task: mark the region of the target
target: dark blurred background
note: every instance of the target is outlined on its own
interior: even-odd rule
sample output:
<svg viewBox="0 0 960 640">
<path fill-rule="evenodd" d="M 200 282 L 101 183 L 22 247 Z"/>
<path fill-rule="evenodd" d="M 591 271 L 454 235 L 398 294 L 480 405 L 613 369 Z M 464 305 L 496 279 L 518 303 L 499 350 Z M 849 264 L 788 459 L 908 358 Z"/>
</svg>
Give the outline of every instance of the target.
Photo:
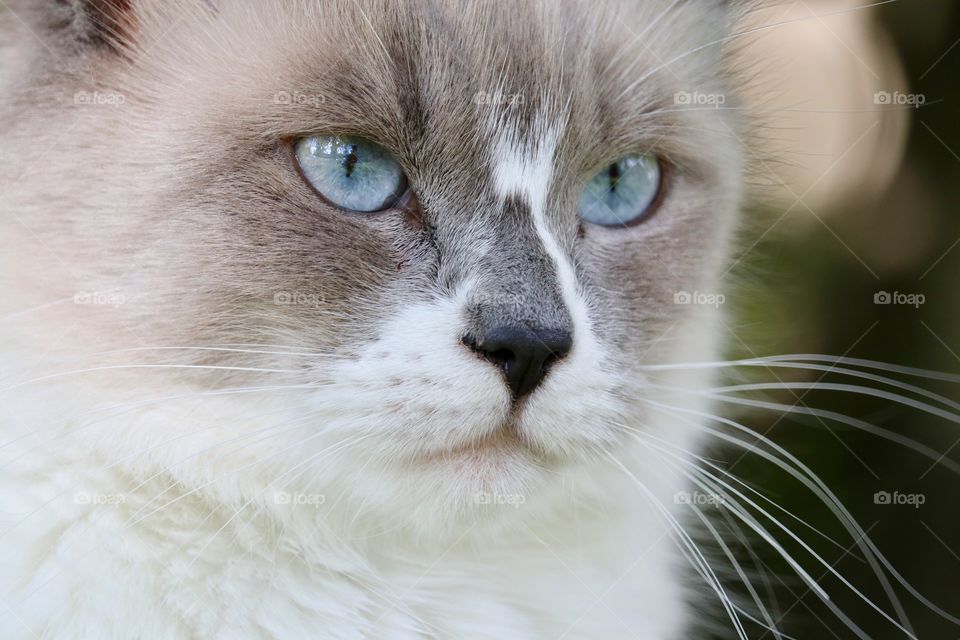
<svg viewBox="0 0 960 640">
<path fill-rule="evenodd" d="M 731 287 L 730 358 L 775 354 L 814 353 L 861 358 L 960 374 L 960 292 L 957 285 L 960 263 L 960 7 L 955 0 L 902 0 L 873 8 L 808 20 L 772 31 L 747 47 L 748 57 L 768 58 L 755 91 L 755 109 L 764 116 L 764 147 L 756 182 L 765 186 L 751 211 L 751 226 L 726 283 Z M 905 447 L 836 422 L 758 411 L 739 411 L 739 419 L 796 455 L 830 486 L 901 575 L 925 597 L 955 617 L 960 617 L 960 475 Z M 811 492 L 769 463 L 728 449 L 714 452 L 765 494 L 835 541 L 831 542 L 778 512 L 822 557 L 889 614 L 895 611 L 854 540 Z M 909 437 L 960 463 L 960 425 L 889 400 L 816 389 L 748 394 L 752 398 L 835 411 Z M 800 639 L 857 638 L 818 599 L 764 544 L 757 544 L 753 560 L 739 547 L 749 566 L 769 571 L 781 632 Z M 864 604 L 785 535 L 777 536 L 870 638 L 908 638 Z M 894 587 L 919 639 L 960 639 L 960 628 L 919 603 L 905 588 Z M 759 25 L 804 14 L 836 12 L 868 2 L 808 1 L 756 18 Z M 821 372 L 753 369 L 730 376 L 733 381 L 819 380 Z M 894 375 L 959 402 L 960 384 Z M 882 504 L 877 492 L 898 493 L 914 504 Z M 829 373 L 820 382 L 879 385 Z M 893 304 L 878 304 L 877 294 L 889 293 Z"/>
</svg>

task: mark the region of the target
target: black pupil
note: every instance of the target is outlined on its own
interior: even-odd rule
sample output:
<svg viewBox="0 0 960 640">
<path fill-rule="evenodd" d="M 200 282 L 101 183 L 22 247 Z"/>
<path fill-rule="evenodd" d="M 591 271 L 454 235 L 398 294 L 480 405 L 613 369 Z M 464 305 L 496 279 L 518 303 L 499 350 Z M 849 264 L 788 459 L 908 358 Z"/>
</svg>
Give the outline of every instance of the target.
<svg viewBox="0 0 960 640">
<path fill-rule="evenodd" d="M 357 145 L 351 145 L 349 153 L 343 161 L 343 165 L 346 170 L 346 176 L 351 177 L 359 158 L 356 154 Z"/>
<path fill-rule="evenodd" d="M 608 173 L 609 173 L 610 191 L 615 193 L 617 184 L 621 175 L 620 167 L 619 163 L 610 166 Z"/>
</svg>

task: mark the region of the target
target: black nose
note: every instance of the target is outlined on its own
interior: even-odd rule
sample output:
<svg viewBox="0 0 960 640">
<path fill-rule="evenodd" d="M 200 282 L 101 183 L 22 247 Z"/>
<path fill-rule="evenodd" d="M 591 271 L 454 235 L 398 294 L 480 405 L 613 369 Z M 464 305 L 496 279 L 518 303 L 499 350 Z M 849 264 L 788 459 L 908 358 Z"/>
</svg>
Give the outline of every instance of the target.
<svg viewBox="0 0 960 640">
<path fill-rule="evenodd" d="M 480 336 L 466 335 L 463 339 L 464 344 L 498 366 L 503 370 L 507 383 L 516 399 L 532 392 L 544 379 L 550 365 L 558 359 L 568 354 L 572 345 L 572 337 L 570 332 L 565 330 L 531 329 L 523 326 L 506 325 L 496 327 Z"/>
</svg>

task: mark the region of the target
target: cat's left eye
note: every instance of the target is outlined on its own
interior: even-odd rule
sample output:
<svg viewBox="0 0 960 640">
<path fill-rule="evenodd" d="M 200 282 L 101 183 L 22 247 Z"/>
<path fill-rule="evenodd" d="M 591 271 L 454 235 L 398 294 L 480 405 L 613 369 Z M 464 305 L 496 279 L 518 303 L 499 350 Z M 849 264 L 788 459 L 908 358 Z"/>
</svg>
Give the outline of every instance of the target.
<svg viewBox="0 0 960 640">
<path fill-rule="evenodd" d="M 602 169 L 587 185 L 581 196 L 580 205 L 580 216 L 588 222 L 598 225 L 610 227 L 625 226 L 638 222 L 649 215 L 661 189 L 662 171 L 659 158 L 652 154 L 632 154 Z"/>
<path fill-rule="evenodd" d="M 382 211 L 396 206 L 407 191 L 407 178 L 398 163 L 387 150 L 373 142 L 359 137 L 330 135 L 316 135 L 302 138 L 295 143 L 294 151 L 299 168 L 304 178 L 316 191 L 333 205 L 349 211 L 368 213 Z"/>
</svg>

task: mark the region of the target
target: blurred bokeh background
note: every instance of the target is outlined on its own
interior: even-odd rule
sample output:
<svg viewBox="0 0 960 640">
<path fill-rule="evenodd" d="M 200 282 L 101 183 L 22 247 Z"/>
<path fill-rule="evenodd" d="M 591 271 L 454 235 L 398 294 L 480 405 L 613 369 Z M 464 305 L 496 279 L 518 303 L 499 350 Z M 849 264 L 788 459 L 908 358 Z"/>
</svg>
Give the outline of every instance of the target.
<svg viewBox="0 0 960 640">
<path fill-rule="evenodd" d="M 729 288 L 729 356 L 736 358 L 773 354 L 832 354 L 960 374 L 960 110 L 960 4 L 953 0 L 901 0 L 861 9 L 868 0 L 808 0 L 781 4 L 752 16 L 751 25 L 788 24 L 758 32 L 742 54 L 756 80 L 748 103 L 760 124 L 754 181 L 760 186 L 734 267 L 724 279 Z M 808 416 L 741 410 L 739 419 L 798 456 L 834 490 L 895 568 L 917 591 L 953 616 L 960 617 L 960 475 L 903 446 L 845 425 Z M 891 615 L 894 607 L 852 537 L 810 491 L 758 457 L 720 449 L 714 455 L 825 536 L 793 521 L 792 525 L 824 559 Z M 816 389 L 769 392 L 765 400 L 838 412 L 919 441 L 947 459 L 960 461 L 960 425 L 886 399 Z M 800 580 L 773 577 L 792 573 L 765 545 L 756 545 L 757 558 L 738 548 L 748 564 L 771 572 L 770 585 L 781 632 L 802 640 L 855 637 Z M 785 536 L 779 536 L 871 639 L 909 638 L 868 607 Z M 960 627 L 933 613 L 902 587 L 894 586 L 918 639 L 960 638 Z M 858 383 L 835 373 L 760 369 L 742 374 L 744 379 Z M 902 379 L 960 401 L 959 384 L 898 376 Z M 877 492 L 914 496 L 913 504 L 878 504 Z"/>
<path fill-rule="evenodd" d="M 960 3 L 955 0 L 777 0 L 751 16 L 744 29 L 757 29 L 741 51 L 745 74 L 753 79 L 746 105 L 758 127 L 751 143 L 755 191 L 738 252 L 724 280 L 727 297 L 729 358 L 751 358 L 773 354 L 830 354 L 960 374 Z M 726 412 L 795 455 L 832 489 L 900 575 L 922 596 L 955 617 L 960 617 L 960 477 L 943 464 L 880 437 L 837 422 L 775 411 L 739 410 L 734 406 Z M 710 455 L 807 525 L 777 512 L 828 564 L 891 616 L 895 608 L 851 535 L 808 489 L 757 456 L 722 447 Z M 765 543 L 733 544 L 784 637 L 811 640 L 856 637 Z M 960 464 L 960 425 L 889 400 L 861 394 L 799 389 L 749 394 L 751 398 L 836 412 L 913 439 Z M 777 536 L 868 637 L 880 640 L 909 638 L 872 609 L 787 535 Z M 934 612 L 891 578 L 916 637 L 925 640 L 960 639 L 960 627 Z M 731 381 L 855 382 L 834 373 L 757 368 L 730 373 Z M 896 376 L 959 402 L 960 384 Z M 878 504 L 877 493 L 912 497 L 911 504 Z M 776 638 L 775 634 L 752 628 L 751 638 Z M 735 638 L 732 631 L 716 632 L 716 638 Z"/>
</svg>

